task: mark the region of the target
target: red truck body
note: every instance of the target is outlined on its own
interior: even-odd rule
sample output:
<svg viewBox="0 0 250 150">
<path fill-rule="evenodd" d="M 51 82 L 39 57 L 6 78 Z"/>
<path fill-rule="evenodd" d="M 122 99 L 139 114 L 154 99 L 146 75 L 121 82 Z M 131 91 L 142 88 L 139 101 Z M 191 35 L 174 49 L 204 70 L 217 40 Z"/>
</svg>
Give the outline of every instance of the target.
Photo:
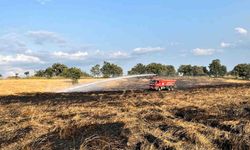
<svg viewBox="0 0 250 150">
<path fill-rule="evenodd" d="M 176 80 L 172 80 L 156 79 L 152 79 L 150 82 L 150 89 L 157 90 L 162 90 L 166 89 L 169 90 L 173 90 L 175 88 Z"/>
</svg>

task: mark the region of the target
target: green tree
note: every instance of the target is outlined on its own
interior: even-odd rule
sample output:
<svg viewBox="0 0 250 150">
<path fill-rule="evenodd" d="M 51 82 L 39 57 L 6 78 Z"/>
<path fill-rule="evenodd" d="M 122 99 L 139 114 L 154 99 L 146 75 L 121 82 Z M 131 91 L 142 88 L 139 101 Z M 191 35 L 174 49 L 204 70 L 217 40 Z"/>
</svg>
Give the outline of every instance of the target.
<svg viewBox="0 0 250 150">
<path fill-rule="evenodd" d="M 66 65 L 58 63 L 56 63 L 52 65 L 53 75 L 58 76 L 63 76 L 63 74 L 64 70 L 68 68 Z"/>
<path fill-rule="evenodd" d="M 176 75 L 176 71 L 174 66 L 170 65 L 165 65 L 166 69 L 165 73 L 163 73 L 167 76 L 172 76 Z"/>
<path fill-rule="evenodd" d="M 219 74 L 221 76 L 225 76 L 227 73 L 227 67 L 224 65 L 222 65 L 221 68 L 221 70 Z"/>
<path fill-rule="evenodd" d="M 49 78 L 53 77 L 54 72 L 52 71 L 54 71 L 52 67 L 49 67 L 45 70 L 44 75 L 45 77 Z"/>
<path fill-rule="evenodd" d="M 209 64 L 210 75 L 212 75 L 216 77 L 223 76 L 227 73 L 227 71 L 226 66 L 221 65 L 221 63 L 219 59 L 215 59 L 217 60 L 213 60 L 211 64 Z"/>
<path fill-rule="evenodd" d="M 119 66 L 115 64 L 114 64 L 104 61 L 104 63 L 101 69 L 101 71 L 104 77 L 110 77 L 121 76 L 123 73 L 123 69 Z"/>
<path fill-rule="evenodd" d="M 163 75 L 163 74 L 166 70 L 166 68 L 164 67 L 165 66 L 159 63 L 151 63 L 146 66 L 147 73 L 151 73 L 159 75 Z"/>
<path fill-rule="evenodd" d="M 195 76 L 201 76 L 205 75 L 204 71 L 202 66 L 192 66 L 192 75 Z"/>
<path fill-rule="evenodd" d="M 19 73 L 15 73 L 15 78 L 19 78 Z"/>
<path fill-rule="evenodd" d="M 151 63 L 146 66 L 146 71 L 147 73 L 151 73 L 159 75 L 167 76 L 174 75 L 175 73 L 175 68 L 171 65 L 165 65 L 158 63 Z"/>
<path fill-rule="evenodd" d="M 73 67 L 71 68 L 69 68 L 65 69 L 63 73 L 65 77 L 72 79 L 72 83 L 74 84 L 78 82 L 78 79 L 80 79 L 82 72 L 79 68 Z"/>
<path fill-rule="evenodd" d="M 193 74 L 193 69 L 191 65 L 181 65 L 178 69 L 178 73 L 180 73 L 184 75 L 185 76 L 192 76 Z"/>
<path fill-rule="evenodd" d="M 146 66 L 140 63 L 139 63 L 136 65 L 129 71 L 128 72 L 129 75 L 141 74 L 145 74 L 146 72 Z"/>
<path fill-rule="evenodd" d="M 100 77 L 101 75 L 101 69 L 99 64 L 98 64 L 94 66 L 93 66 L 90 71 L 93 76 L 96 77 Z"/>
<path fill-rule="evenodd" d="M 30 73 L 31 72 L 27 71 L 23 73 L 25 74 L 24 75 L 27 77 L 28 77 Z"/>
<path fill-rule="evenodd" d="M 36 71 L 34 76 L 39 77 L 45 77 L 45 70 L 40 70 Z"/>
<path fill-rule="evenodd" d="M 232 72 L 233 75 L 244 78 L 245 79 L 249 79 L 250 77 L 250 64 L 239 64 L 235 66 Z"/>
<path fill-rule="evenodd" d="M 203 71 L 205 75 L 209 75 L 209 71 L 208 71 L 207 67 L 203 66 Z"/>
<path fill-rule="evenodd" d="M 2 76 L 2 74 L 0 74 L 0 79 Z"/>
</svg>

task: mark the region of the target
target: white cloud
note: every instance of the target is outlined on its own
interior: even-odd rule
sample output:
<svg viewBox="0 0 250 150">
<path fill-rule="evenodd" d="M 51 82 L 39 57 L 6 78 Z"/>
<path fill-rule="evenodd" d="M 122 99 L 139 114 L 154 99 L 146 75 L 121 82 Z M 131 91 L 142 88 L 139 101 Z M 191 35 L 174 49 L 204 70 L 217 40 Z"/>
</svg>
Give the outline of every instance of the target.
<svg viewBox="0 0 250 150">
<path fill-rule="evenodd" d="M 128 58 L 131 56 L 129 54 L 124 52 L 118 51 L 117 52 L 113 52 L 110 56 L 112 58 L 117 59 L 121 59 Z"/>
<path fill-rule="evenodd" d="M 231 43 L 221 42 L 220 46 L 223 48 L 227 48 L 232 46 L 234 44 Z"/>
<path fill-rule="evenodd" d="M 98 49 L 94 51 L 94 55 L 104 55 L 104 52 Z"/>
<path fill-rule="evenodd" d="M 0 52 L 19 52 L 26 51 L 28 49 L 26 45 L 23 41 L 20 40 L 20 36 L 18 34 L 14 33 L 10 33 L 5 35 L 4 35 L 0 37 Z"/>
<path fill-rule="evenodd" d="M 28 71 L 30 76 L 31 76 L 35 74 L 35 70 L 34 69 L 30 69 L 18 67 L 5 66 L 0 68 L 2 69 L 0 70 L 3 74 L 2 73 L 3 77 L 14 76 L 15 76 L 16 73 L 18 73 L 18 76 L 24 77 L 24 75 L 25 77 L 24 72 Z"/>
<path fill-rule="evenodd" d="M 159 47 L 148 47 L 142 48 L 143 47 L 139 48 L 135 48 L 133 51 L 138 54 L 143 54 L 153 52 L 157 52 L 165 50 L 165 48 Z"/>
<path fill-rule="evenodd" d="M 194 55 L 199 56 L 207 56 L 212 55 L 217 51 L 214 49 L 210 49 L 196 48 L 197 49 L 193 49 L 192 52 Z"/>
<path fill-rule="evenodd" d="M 37 2 L 43 5 L 47 4 L 45 3 L 52 1 L 50 0 L 36 0 Z"/>
<path fill-rule="evenodd" d="M 238 40 L 233 42 L 227 43 L 222 42 L 220 46 L 223 48 L 231 49 L 244 50 L 249 50 L 250 48 L 250 43 L 249 39 L 245 39 L 243 40 Z"/>
<path fill-rule="evenodd" d="M 44 62 L 40 60 L 40 58 L 33 56 L 22 54 L 16 54 L 15 56 L 11 55 L 0 55 L 0 64 L 4 64 L 17 63 L 42 63 Z"/>
<path fill-rule="evenodd" d="M 89 55 L 88 52 L 83 52 L 79 51 L 74 53 L 70 53 L 59 51 L 58 52 L 54 52 L 53 55 L 54 56 L 60 58 L 75 60 L 80 60 L 84 59 Z"/>
<path fill-rule="evenodd" d="M 248 33 L 249 32 L 245 29 L 241 27 L 237 27 L 236 29 L 235 27 L 235 31 L 240 34 L 243 35 L 247 35 Z"/>
<path fill-rule="evenodd" d="M 11 67 L 6 69 L 5 68 L 3 76 L 6 77 L 11 76 L 15 76 L 16 72 L 17 73 L 21 75 L 24 71 L 25 73 L 24 69 L 15 67 L 11 68 L 13 67 Z"/>
<path fill-rule="evenodd" d="M 54 32 L 44 31 L 40 30 L 42 31 L 28 31 L 27 35 L 31 38 L 33 39 L 36 44 L 42 45 L 46 43 L 64 44 L 66 43 L 66 40 L 60 36 L 56 33 Z"/>
<path fill-rule="evenodd" d="M 27 54 L 32 54 L 34 52 L 30 49 L 28 49 L 24 52 Z"/>
</svg>

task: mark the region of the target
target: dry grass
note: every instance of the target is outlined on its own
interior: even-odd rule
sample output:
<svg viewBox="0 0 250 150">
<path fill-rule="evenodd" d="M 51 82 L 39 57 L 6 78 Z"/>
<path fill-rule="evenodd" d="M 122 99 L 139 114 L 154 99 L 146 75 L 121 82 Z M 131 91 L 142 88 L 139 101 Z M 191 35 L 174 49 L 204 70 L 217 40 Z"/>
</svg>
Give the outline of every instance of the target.
<svg viewBox="0 0 250 150">
<path fill-rule="evenodd" d="M 106 149 L 143 149 L 147 150 L 166 149 L 250 149 L 250 84 L 227 84 L 218 86 L 205 86 L 198 88 L 186 89 L 169 92 L 164 91 L 160 92 L 140 90 L 136 91 L 77 93 L 46 93 L 11 96 L 0 96 L 0 149 L 6 150 L 15 149 L 76 149 L 83 150 Z"/>
<path fill-rule="evenodd" d="M 72 86 L 72 83 L 70 79 L 8 79 L 4 80 L 0 80 L 0 95 L 7 95 L 25 93 L 44 92 L 53 92 Z M 95 81 L 101 79 L 81 79 L 80 78 L 79 83 L 87 83 Z"/>
</svg>

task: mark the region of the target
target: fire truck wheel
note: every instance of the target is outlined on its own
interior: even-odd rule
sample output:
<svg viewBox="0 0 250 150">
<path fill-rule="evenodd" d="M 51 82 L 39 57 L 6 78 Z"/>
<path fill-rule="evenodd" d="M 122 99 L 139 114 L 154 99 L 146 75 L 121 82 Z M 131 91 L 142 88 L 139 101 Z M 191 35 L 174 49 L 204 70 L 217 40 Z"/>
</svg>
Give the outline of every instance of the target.
<svg viewBox="0 0 250 150">
<path fill-rule="evenodd" d="M 171 91 L 173 91 L 174 90 L 174 86 L 171 86 Z"/>
<path fill-rule="evenodd" d="M 167 90 L 170 91 L 171 89 L 170 85 L 169 87 L 168 85 Z"/>
</svg>

